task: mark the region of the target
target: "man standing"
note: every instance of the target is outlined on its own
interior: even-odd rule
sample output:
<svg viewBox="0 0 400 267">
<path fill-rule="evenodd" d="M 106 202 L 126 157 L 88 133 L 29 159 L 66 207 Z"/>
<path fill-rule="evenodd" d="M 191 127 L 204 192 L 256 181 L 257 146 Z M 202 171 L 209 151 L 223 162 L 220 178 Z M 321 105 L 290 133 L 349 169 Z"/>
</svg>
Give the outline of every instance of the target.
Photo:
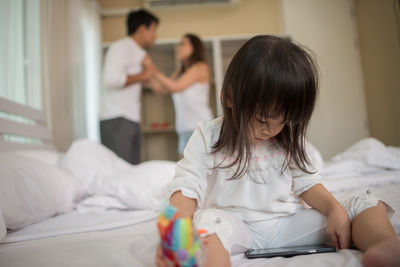
<svg viewBox="0 0 400 267">
<path fill-rule="evenodd" d="M 129 13 L 127 21 L 128 36 L 113 43 L 108 50 L 105 58 L 104 75 L 105 94 L 103 96 L 100 126 L 102 144 L 106 146 L 116 153 L 120 157 L 133 164 L 140 164 L 141 132 L 140 126 L 141 110 L 140 100 L 141 96 L 142 84 L 146 82 L 155 74 L 156 69 L 151 60 L 144 49 L 153 45 L 156 38 L 156 31 L 159 21 L 155 16 L 143 9 Z"/>
</svg>

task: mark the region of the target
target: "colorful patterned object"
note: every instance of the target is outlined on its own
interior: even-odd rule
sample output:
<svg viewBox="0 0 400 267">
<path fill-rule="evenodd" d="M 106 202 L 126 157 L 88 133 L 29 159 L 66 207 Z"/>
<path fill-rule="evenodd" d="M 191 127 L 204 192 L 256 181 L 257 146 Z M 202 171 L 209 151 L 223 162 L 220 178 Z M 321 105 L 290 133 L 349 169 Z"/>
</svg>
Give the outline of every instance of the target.
<svg viewBox="0 0 400 267">
<path fill-rule="evenodd" d="M 177 209 L 170 205 L 169 204 L 160 215 L 157 224 L 162 243 L 162 248 L 165 256 L 172 262 L 173 262 L 175 267 L 197 267 L 195 256 L 196 251 L 200 248 L 200 238 L 195 232 L 192 226 L 192 222 L 190 218 L 178 218 Z"/>
</svg>

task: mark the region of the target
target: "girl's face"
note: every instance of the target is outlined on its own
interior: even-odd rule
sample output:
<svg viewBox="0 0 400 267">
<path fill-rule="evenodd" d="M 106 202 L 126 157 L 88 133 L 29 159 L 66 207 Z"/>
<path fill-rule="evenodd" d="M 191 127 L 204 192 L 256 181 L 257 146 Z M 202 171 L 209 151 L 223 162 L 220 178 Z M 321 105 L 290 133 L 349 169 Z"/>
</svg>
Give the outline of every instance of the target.
<svg viewBox="0 0 400 267">
<path fill-rule="evenodd" d="M 183 37 L 183 38 L 179 44 L 178 45 L 176 49 L 178 59 L 181 61 L 187 60 L 192 54 L 193 52 L 193 48 L 188 38 L 187 37 Z"/>
<path fill-rule="evenodd" d="M 250 138 L 254 141 L 265 141 L 276 136 L 277 135 L 281 132 L 285 125 L 283 121 L 283 116 L 279 116 L 275 117 L 261 118 L 256 118 L 253 120 L 250 134 Z"/>
</svg>

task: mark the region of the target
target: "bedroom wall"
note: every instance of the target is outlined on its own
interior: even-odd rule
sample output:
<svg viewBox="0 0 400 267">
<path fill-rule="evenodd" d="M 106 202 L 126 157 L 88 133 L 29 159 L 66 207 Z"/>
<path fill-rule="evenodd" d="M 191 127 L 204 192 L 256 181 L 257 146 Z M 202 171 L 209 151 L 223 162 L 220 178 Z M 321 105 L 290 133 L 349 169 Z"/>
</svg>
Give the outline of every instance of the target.
<svg viewBox="0 0 400 267">
<path fill-rule="evenodd" d="M 400 13 L 398 0 L 355 0 L 355 10 L 357 19 L 359 39 L 359 43 L 362 57 L 362 66 L 364 74 L 365 89 L 371 135 L 381 140 L 387 145 L 400 146 L 400 114 L 399 110 L 400 88 Z"/>
<path fill-rule="evenodd" d="M 323 1 L 319 0 L 282 0 L 281 5 L 283 32 L 311 49 L 315 53 L 320 70 L 320 91 L 317 106 L 311 122 L 308 136 L 310 141 L 320 150 L 325 160 L 346 148 L 358 140 L 369 135 L 364 87 L 359 48 L 357 44 L 357 33 L 355 20 L 352 10 L 352 0 Z"/>
<path fill-rule="evenodd" d="M 202 36 L 239 35 L 243 34 L 250 35 L 264 33 L 281 33 L 279 0 L 240 0 L 235 3 L 229 4 L 165 8 L 155 8 L 150 10 L 160 18 L 161 22 L 158 29 L 158 35 L 160 39 L 167 38 L 180 38 L 184 32 L 194 32 Z M 125 16 L 108 16 L 102 18 L 102 28 L 103 42 L 111 42 L 123 37 L 126 35 Z M 99 5 L 105 10 L 109 9 L 125 11 L 142 6 L 143 1 L 137 0 L 120 0 L 116 1 L 106 0 L 98 0 Z"/>
</svg>

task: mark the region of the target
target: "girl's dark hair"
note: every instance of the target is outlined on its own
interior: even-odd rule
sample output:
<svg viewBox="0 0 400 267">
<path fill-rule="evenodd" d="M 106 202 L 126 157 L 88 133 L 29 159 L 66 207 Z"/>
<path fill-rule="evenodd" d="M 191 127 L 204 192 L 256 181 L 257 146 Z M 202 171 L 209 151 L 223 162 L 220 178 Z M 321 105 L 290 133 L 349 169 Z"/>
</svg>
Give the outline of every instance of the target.
<svg viewBox="0 0 400 267">
<path fill-rule="evenodd" d="M 312 57 L 301 47 L 288 39 L 267 35 L 262 35 L 254 37 L 246 42 L 234 56 L 228 67 L 223 83 L 221 95 L 224 117 L 218 141 L 214 144 L 212 154 L 221 151 L 228 155 L 234 156 L 234 160 L 226 166 L 222 166 L 223 161 L 215 167 L 228 168 L 238 166 L 231 180 L 239 178 L 248 170 L 251 156 L 251 141 L 249 135 L 249 127 L 256 118 L 269 118 L 282 114 L 285 125 L 283 129 L 275 138 L 277 144 L 286 151 L 286 158 L 281 170 L 283 172 L 292 160 L 303 172 L 312 173 L 307 167 L 310 163 L 305 150 L 305 133 L 313 111 L 318 89 L 318 75 L 316 66 Z"/>
<path fill-rule="evenodd" d="M 154 22 L 158 25 L 159 23 L 159 19 L 151 13 L 147 11 L 144 9 L 140 9 L 135 11 L 131 11 L 128 15 L 127 19 L 127 23 L 128 35 L 131 35 L 136 32 L 140 25 L 144 25 L 147 27 L 149 27 L 153 21 Z"/>
<path fill-rule="evenodd" d="M 188 33 L 183 36 L 183 37 L 188 39 L 191 44 L 193 48 L 193 51 L 191 55 L 188 60 L 188 66 L 185 67 L 182 63 L 181 66 L 179 75 L 186 71 L 186 67 L 187 68 L 198 62 L 206 62 L 206 56 L 205 49 L 203 43 L 200 38 L 196 35 L 194 34 Z"/>
</svg>

